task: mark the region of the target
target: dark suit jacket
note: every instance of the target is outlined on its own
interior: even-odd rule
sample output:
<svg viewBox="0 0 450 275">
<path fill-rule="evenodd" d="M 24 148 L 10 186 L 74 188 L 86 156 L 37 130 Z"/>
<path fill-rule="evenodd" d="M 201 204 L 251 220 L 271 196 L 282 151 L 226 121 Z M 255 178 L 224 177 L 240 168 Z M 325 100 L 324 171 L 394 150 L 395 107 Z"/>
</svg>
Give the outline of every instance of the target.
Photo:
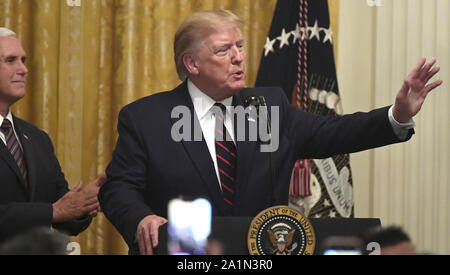
<svg viewBox="0 0 450 275">
<path fill-rule="evenodd" d="M 16 163 L 3 142 L 0 142 L 0 243 L 20 233 L 31 229 L 38 226 L 53 227 L 72 235 L 76 235 L 88 227 L 91 221 L 90 217 L 83 218 L 72 222 L 57 224 L 52 224 L 53 212 L 52 204 L 69 191 L 68 185 L 62 172 L 58 161 L 55 155 L 52 143 L 49 137 L 46 133 L 26 122 L 18 118 L 14 117 L 14 126 L 23 148 L 25 161 L 27 166 L 28 174 L 28 182 L 29 188 L 26 190 L 23 178 Z"/>
<path fill-rule="evenodd" d="M 171 112 L 175 106 L 187 106 L 195 114 L 194 108 L 185 82 L 172 91 L 157 94 L 143 98 L 123 108 L 119 115 L 118 128 L 119 136 L 112 160 L 106 171 L 108 180 L 99 192 L 99 201 L 106 216 L 117 228 L 131 248 L 135 249 L 135 235 L 138 224 L 145 216 L 152 214 L 167 217 L 167 205 L 170 199 L 181 196 L 207 198 L 212 202 L 213 215 L 219 216 L 225 213 L 224 203 L 212 160 L 205 142 L 173 141 L 171 137 L 171 129 L 177 119 L 171 119 Z M 273 205 L 287 205 L 291 172 L 296 160 L 304 158 L 326 158 L 337 154 L 355 152 L 388 144 L 399 142 L 393 131 L 388 119 L 388 107 L 375 110 L 369 113 L 360 113 L 339 117 L 319 116 L 303 112 L 289 104 L 281 88 L 254 88 L 253 93 L 265 97 L 269 111 L 272 106 L 279 106 L 280 142 L 278 150 L 272 154 L 276 181 L 271 189 L 271 176 L 269 153 L 262 153 L 258 142 L 237 142 L 237 159 L 236 190 L 233 216 L 255 216 L 261 211 L 271 206 L 270 197 L 274 198 Z M 242 101 L 238 93 L 233 99 L 233 106 L 241 105 Z M 197 117 L 193 115 L 193 122 L 199 124 Z"/>
</svg>

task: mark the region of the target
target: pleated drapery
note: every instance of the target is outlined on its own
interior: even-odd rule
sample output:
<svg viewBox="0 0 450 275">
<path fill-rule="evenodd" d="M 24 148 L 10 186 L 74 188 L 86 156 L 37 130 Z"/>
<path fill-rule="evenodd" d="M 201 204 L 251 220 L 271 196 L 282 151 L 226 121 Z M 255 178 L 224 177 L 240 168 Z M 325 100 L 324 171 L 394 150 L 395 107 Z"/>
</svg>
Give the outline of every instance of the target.
<svg viewBox="0 0 450 275">
<path fill-rule="evenodd" d="M 55 146 L 55 151 L 71 187 L 75 186 L 81 179 L 86 185 L 104 171 L 110 160 L 117 138 L 117 116 L 123 106 L 141 97 L 174 88 L 179 84 L 173 58 L 173 37 L 181 21 L 195 11 L 213 9 L 228 9 L 242 16 L 247 22 L 243 32 L 247 61 L 248 74 L 247 85 L 253 87 L 263 48 L 270 25 L 276 0 L 0 0 L 0 26 L 15 30 L 28 55 L 27 64 L 29 71 L 27 86 L 27 96 L 13 106 L 13 113 L 49 133 Z M 101 213 L 88 229 L 73 240 L 80 243 L 81 254 L 127 254 L 127 248 L 121 237 Z M 330 4 L 332 16 L 337 16 L 337 0 L 332 0 Z M 337 19 L 333 18 L 333 24 L 337 32 Z"/>
</svg>

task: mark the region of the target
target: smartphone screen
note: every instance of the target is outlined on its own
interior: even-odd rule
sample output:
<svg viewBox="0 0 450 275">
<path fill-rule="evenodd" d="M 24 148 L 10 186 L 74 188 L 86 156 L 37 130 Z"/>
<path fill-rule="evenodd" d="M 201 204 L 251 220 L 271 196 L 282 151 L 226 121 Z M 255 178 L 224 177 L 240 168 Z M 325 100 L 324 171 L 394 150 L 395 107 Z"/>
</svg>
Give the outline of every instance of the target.
<svg viewBox="0 0 450 275">
<path fill-rule="evenodd" d="M 358 249 L 354 247 L 332 247 L 334 248 L 329 248 L 324 251 L 323 254 L 324 255 L 362 255 L 361 251 Z"/>
<path fill-rule="evenodd" d="M 186 201 L 179 199 L 175 199 L 169 202 L 168 211 L 168 216 L 169 220 L 168 225 L 168 233 L 169 237 L 168 242 L 169 255 L 205 255 L 209 237 L 211 230 L 211 205 L 209 201 L 205 199 L 198 199 L 191 201 Z"/>
</svg>

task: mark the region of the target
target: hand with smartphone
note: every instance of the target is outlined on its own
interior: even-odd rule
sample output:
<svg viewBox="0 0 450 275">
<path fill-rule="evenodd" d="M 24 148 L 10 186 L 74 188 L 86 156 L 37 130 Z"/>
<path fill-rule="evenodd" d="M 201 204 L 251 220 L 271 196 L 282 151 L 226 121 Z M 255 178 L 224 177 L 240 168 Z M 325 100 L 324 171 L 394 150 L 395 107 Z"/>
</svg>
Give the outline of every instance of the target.
<svg viewBox="0 0 450 275">
<path fill-rule="evenodd" d="M 136 234 L 139 250 L 141 255 L 154 255 L 154 250 L 159 244 L 160 228 L 168 222 L 168 244 L 169 254 L 173 255 L 200 254 L 206 254 L 208 239 L 211 229 L 211 206 L 209 200 L 201 199 L 189 200 L 175 199 L 169 202 L 168 209 L 169 218 L 170 222 L 165 218 L 155 215 L 150 215 L 141 220 L 138 226 Z"/>
</svg>

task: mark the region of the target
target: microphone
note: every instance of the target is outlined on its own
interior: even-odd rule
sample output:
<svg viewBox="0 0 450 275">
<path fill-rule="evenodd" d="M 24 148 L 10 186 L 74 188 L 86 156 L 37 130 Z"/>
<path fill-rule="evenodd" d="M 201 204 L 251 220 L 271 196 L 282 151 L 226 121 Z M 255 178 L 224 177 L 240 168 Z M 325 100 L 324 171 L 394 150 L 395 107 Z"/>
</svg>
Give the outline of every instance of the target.
<svg viewBox="0 0 450 275">
<path fill-rule="evenodd" d="M 263 96 L 257 96 L 252 93 L 252 90 L 254 89 L 248 88 L 243 88 L 245 89 L 241 90 L 241 99 L 245 108 L 249 107 L 254 106 L 257 108 L 259 108 L 259 106 L 266 106 L 265 99 Z"/>
<path fill-rule="evenodd" d="M 257 96 L 253 94 L 251 88 L 244 88 L 241 92 L 241 99 L 245 108 L 249 108 L 250 112 L 248 113 L 252 114 L 257 113 L 257 118 L 250 117 L 249 120 L 256 122 L 259 117 L 262 121 L 266 123 L 267 127 L 268 140 L 263 142 L 270 143 L 271 139 L 271 125 L 270 114 L 269 114 L 264 96 Z M 256 108 L 256 112 L 252 112 L 252 108 Z"/>
<path fill-rule="evenodd" d="M 259 118 L 260 119 L 265 120 L 267 127 L 268 139 L 267 143 L 271 143 L 271 122 L 270 117 L 264 96 L 258 96 L 254 95 L 251 88 L 244 88 L 241 92 L 241 99 L 245 108 L 250 108 L 250 115 L 254 113 L 251 108 L 256 108 L 257 118 L 255 118 L 251 118 L 254 122 L 258 121 L 255 119 Z M 275 170 L 275 166 L 272 153 L 270 150 L 269 155 L 270 177 L 270 183 L 269 194 L 267 195 L 269 202 L 269 207 L 274 205 L 275 201 L 275 177 L 276 173 Z"/>
</svg>

